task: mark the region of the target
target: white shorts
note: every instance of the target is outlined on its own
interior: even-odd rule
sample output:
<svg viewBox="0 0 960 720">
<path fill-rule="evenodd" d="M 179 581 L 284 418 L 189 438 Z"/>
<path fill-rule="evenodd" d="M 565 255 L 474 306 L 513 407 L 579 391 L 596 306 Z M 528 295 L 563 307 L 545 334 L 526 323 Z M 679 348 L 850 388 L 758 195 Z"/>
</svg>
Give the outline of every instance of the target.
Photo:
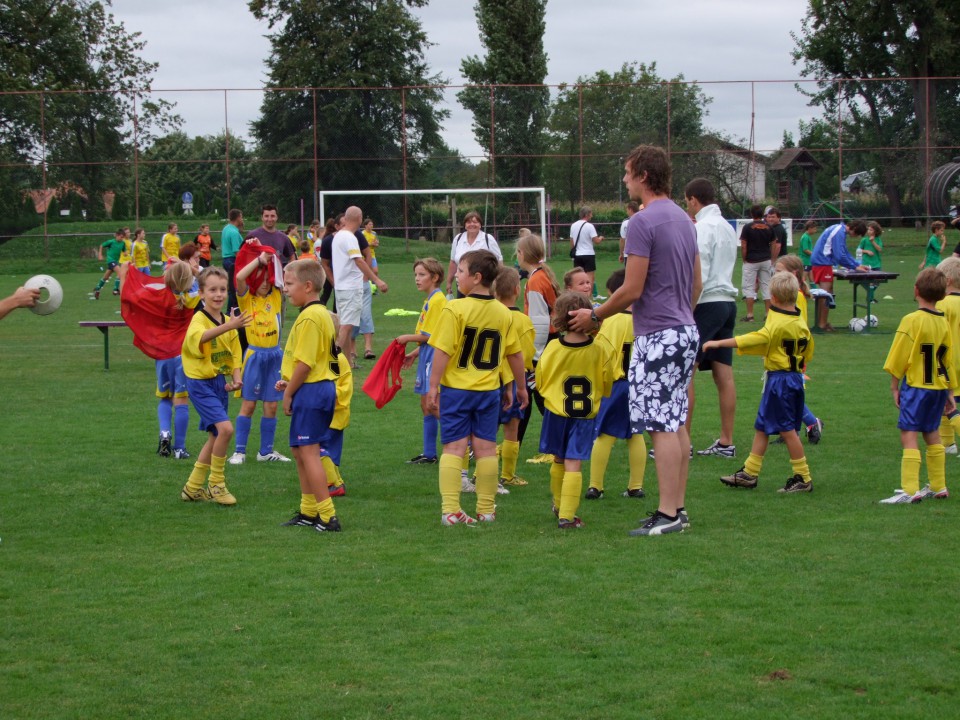
<svg viewBox="0 0 960 720">
<path fill-rule="evenodd" d="M 363 287 L 344 289 L 335 288 L 335 293 L 338 316 L 341 325 L 359 326 L 361 319 L 363 300 Z"/>
<path fill-rule="evenodd" d="M 760 295 L 764 301 L 770 299 L 769 283 L 772 273 L 772 262 L 769 260 L 755 263 L 744 262 L 742 268 L 742 291 L 745 297 L 753 300 L 757 300 L 757 285 L 759 280 Z"/>
</svg>

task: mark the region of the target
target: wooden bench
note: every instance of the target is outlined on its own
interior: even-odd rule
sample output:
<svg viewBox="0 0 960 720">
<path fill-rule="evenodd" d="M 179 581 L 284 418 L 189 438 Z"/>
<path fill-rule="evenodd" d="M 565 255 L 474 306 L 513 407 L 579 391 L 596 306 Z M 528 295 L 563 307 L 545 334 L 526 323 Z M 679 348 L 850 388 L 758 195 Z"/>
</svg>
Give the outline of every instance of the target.
<svg viewBox="0 0 960 720">
<path fill-rule="evenodd" d="M 106 320 L 104 321 L 79 321 L 79 327 L 94 327 L 100 330 L 104 337 L 104 369 L 109 371 L 109 329 L 112 327 L 125 327 L 126 323 L 122 320 Z"/>
</svg>

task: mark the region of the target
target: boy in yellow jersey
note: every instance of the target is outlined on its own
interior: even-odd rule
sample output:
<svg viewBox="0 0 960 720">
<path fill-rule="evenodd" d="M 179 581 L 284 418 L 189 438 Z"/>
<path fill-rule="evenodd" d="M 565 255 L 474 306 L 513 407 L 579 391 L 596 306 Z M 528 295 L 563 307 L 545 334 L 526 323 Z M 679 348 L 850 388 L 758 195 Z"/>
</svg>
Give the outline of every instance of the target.
<svg viewBox="0 0 960 720">
<path fill-rule="evenodd" d="M 344 353 L 338 349 L 337 360 L 339 364 L 340 374 L 336 382 L 336 402 L 327 437 L 321 441 L 321 460 L 327 476 L 328 489 L 331 497 L 346 496 L 345 483 L 340 473 L 339 467 L 342 461 L 344 432 L 350 423 L 350 405 L 353 394 L 353 385 L 352 370 Z M 339 321 L 333 316 L 335 330 L 339 333 Z"/>
<path fill-rule="evenodd" d="M 179 259 L 180 244 L 180 239 L 177 233 L 179 228 L 176 223 L 169 223 L 167 233 L 163 236 L 161 244 L 161 258 L 164 263 L 172 262 Z"/>
<path fill-rule="evenodd" d="M 514 399 L 510 407 L 501 409 L 498 422 L 503 426 L 503 442 L 501 450 L 501 459 L 500 486 L 520 486 L 527 485 L 526 481 L 516 475 L 516 467 L 520 451 L 519 434 L 519 426 L 524 413 L 520 405 L 509 366 L 505 364 L 501 366 L 501 382 L 505 387 L 510 386 Z M 516 333 L 521 349 L 525 371 L 533 371 L 533 357 L 535 353 L 535 331 L 532 321 L 516 306 L 520 293 L 520 277 L 518 271 L 511 267 L 501 267 L 494 284 L 494 294 L 497 300 L 507 307 L 511 312 Z"/>
<path fill-rule="evenodd" d="M 630 421 L 628 376 L 634 338 L 632 314 L 628 309 L 604 320 L 596 336 L 597 341 L 608 346 L 608 350 L 617 360 L 614 366 L 612 389 L 609 396 L 601 401 L 596 420 L 595 437 L 590 458 L 590 486 L 584 496 L 586 500 L 601 499 L 604 493 L 604 478 L 613 446 L 617 438 L 626 440 L 629 460 L 629 477 L 627 490 L 623 492 L 623 497 L 640 499 L 644 497 L 643 480 L 647 458 L 645 441 L 642 433 L 633 434 Z M 625 269 L 619 269 L 612 274 L 605 285 L 610 296 L 623 285 L 625 274 Z"/>
<path fill-rule="evenodd" d="M 750 454 L 742 468 L 732 475 L 721 477 L 721 482 L 731 487 L 756 488 L 769 436 L 779 433 L 788 448 L 793 474 L 778 492 L 793 493 L 812 491 L 812 480 L 798 432 L 801 428 L 804 399 L 803 371 L 813 354 L 813 339 L 796 306 L 799 285 L 795 276 L 788 272 L 776 272 L 770 282 L 771 306 L 763 327 L 759 331 L 724 340 L 713 340 L 703 344 L 704 351 L 721 347 L 736 347 L 739 354 L 764 355 L 765 382 L 755 425 L 755 434 Z"/>
<path fill-rule="evenodd" d="M 576 515 L 582 489 L 581 461 L 590 459 L 595 433 L 595 419 L 603 397 L 610 396 L 615 370 L 619 357 L 608 343 L 598 342 L 588 335 L 571 330 L 568 325 L 570 313 L 580 309 L 593 309 L 589 296 L 579 292 L 565 291 L 556 300 L 552 321 L 561 337 L 548 343 L 537 364 L 535 374 L 537 390 L 544 399 L 545 406 L 539 450 L 554 457 L 550 472 L 554 514 L 558 515 L 558 529 L 582 528 L 583 522 Z"/>
<path fill-rule="evenodd" d="M 259 256 L 237 271 L 235 280 L 238 307 L 252 318 L 246 331 L 247 343 L 243 365 L 243 387 L 241 391 L 242 404 L 236 422 L 235 451 L 229 459 L 230 464 L 241 464 L 245 461 L 247 444 L 257 403 L 262 402 L 262 415 L 260 423 L 260 445 L 257 457 L 258 462 L 290 462 L 289 458 L 274 449 L 278 403 L 282 398 L 282 392 L 277 390 L 283 354 L 280 346 L 282 295 L 273 278 L 273 259 L 276 255 L 269 251 L 262 251 Z"/>
<path fill-rule="evenodd" d="M 945 259 L 936 267 L 944 273 L 947 280 L 946 295 L 935 307 L 943 312 L 951 333 L 951 346 L 953 350 L 953 363 L 950 368 L 951 390 L 955 400 L 960 396 L 960 351 L 956 350 L 960 347 L 960 258 L 952 256 Z M 954 411 L 950 416 L 944 415 L 941 421 L 940 429 L 941 441 L 945 449 L 945 454 L 957 455 L 956 433 L 960 431 L 960 412 Z"/>
<path fill-rule="evenodd" d="M 236 499 L 227 488 L 224 475 L 227 448 L 234 431 L 228 415 L 228 392 L 241 388 L 241 358 L 237 329 L 249 325 L 250 319 L 244 312 L 228 318 L 223 315 L 222 309 L 228 297 L 226 272 L 221 268 L 210 267 L 199 276 L 200 297 L 204 304 L 202 309 L 194 313 L 183 342 L 181 358 L 189 397 L 200 418 L 200 430 L 208 432 L 208 439 L 199 453 L 194 468 L 181 492 L 181 499 L 188 501 L 212 500 L 223 505 L 235 505 Z M 228 373 L 232 378 L 229 382 L 224 379 Z"/>
<path fill-rule="evenodd" d="M 283 388 L 283 407 L 286 415 L 291 416 L 290 441 L 297 467 L 301 490 L 300 510 L 284 526 L 309 526 L 320 532 L 339 532 L 341 528 L 329 490 L 320 452 L 321 441 L 327 438 L 336 403 L 336 382 L 340 373 L 340 365 L 337 359 L 336 333 L 331 315 L 318 299 L 325 279 L 321 265 L 311 260 L 296 260 L 288 264 L 284 270 L 285 293 L 293 305 L 301 308 L 285 346 L 278 390 Z"/>
<path fill-rule="evenodd" d="M 439 464 L 439 485 L 442 502 L 442 524 L 446 526 L 494 521 L 498 468 L 496 449 L 501 391 L 500 369 L 505 356 L 512 370 L 522 408 L 526 406 L 528 399 L 524 378 L 523 357 L 510 311 L 491 296 L 490 289 L 499 271 L 499 259 L 487 249 L 464 253 L 457 266 L 456 279 L 463 298 L 447 302 L 437 327 L 428 343 L 435 349 L 427 402 L 428 412 L 439 412 L 441 439 L 443 451 Z M 477 519 L 470 517 L 460 508 L 461 468 L 469 439 L 476 458 Z M 504 406 L 512 405 L 512 390 L 504 391 Z"/>
<path fill-rule="evenodd" d="M 953 381 L 950 375 L 953 365 L 951 332 L 943 312 L 936 309 L 936 304 L 944 299 L 948 282 L 943 272 L 934 267 L 927 267 L 918 274 L 914 288 L 914 293 L 919 309 L 905 316 L 900 323 L 883 368 L 890 374 L 893 399 L 900 412 L 898 421 L 903 449 L 901 464 L 901 486 L 893 496 L 880 500 L 884 504 L 907 504 L 919 502 L 925 498 L 945 499 L 949 496 L 945 483 L 945 455 L 939 432 L 941 414 L 951 413 L 957 408 L 951 390 Z M 922 432 L 926 448 L 928 484 L 922 490 L 918 487 L 921 462 L 917 434 Z"/>
<path fill-rule="evenodd" d="M 132 255 L 134 267 L 142 273 L 150 275 L 150 263 L 149 246 L 146 240 L 146 233 L 142 228 L 138 228 L 134 233 L 132 245 Z"/>
<path fill-rule="evenodd" d="M 440 287 L 444 278 L 444 268 L 437 259 L 431 257 L 416 260 L 413 265 L 415 283 L 418 290 L 426 294 L 426 298 L 413 334 L 397 336 L 396 341 L 404 345 L 413 342 L 417 343 L 417 348 L 405 356 L 403 367 L 408 368 L 416 359 L 417 365 L 414 392 L 421 397 L 421 409 L 423 417 L 422 451 L 407 461 L 407 464 L 434 464 L 438 463 L 437 450 L 437 442 L 439 430 L 439 419 L 427 409 L 426 399 L 429 389 L 429 380 L 432 368 L 434 349 L 427 342 L 434 331 L 447 301 Z"/>
</svg>

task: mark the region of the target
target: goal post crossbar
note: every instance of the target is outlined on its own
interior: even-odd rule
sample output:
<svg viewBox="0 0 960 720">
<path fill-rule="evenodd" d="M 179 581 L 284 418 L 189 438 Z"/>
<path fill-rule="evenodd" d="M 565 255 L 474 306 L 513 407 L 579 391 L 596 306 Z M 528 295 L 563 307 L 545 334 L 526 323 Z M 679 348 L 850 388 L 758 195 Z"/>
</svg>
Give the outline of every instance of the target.
<svg viewBox="0 0 960 720">
<path fill-rule="evenodd" d="M 330 196 L 412 195 L 478 195 L 503 194 L 536 193 L 540 218 L 540 235 L 547 243 L 546 196 L 545 187 L 525 187 L 499 188 L 444 188 L 422 189 L 334 190 L 319 190 L 319 217 L 325 217 L 325 197 Z M 452 222 L 454 228 L 458 225 L 454 216 Z"/>
</svg>

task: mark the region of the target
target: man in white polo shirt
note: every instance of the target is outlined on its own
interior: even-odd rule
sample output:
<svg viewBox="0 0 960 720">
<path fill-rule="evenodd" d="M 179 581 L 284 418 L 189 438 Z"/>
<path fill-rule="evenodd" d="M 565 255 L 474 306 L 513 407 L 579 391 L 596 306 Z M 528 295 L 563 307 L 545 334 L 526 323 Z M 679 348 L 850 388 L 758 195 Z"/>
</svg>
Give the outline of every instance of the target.
<svg viewBox="0 0 960 720">
<path fill-rule="evenodd" d="M 593 296 L 598 296 L 595 279 L 596 263 L 596 256 L 594 245 L 602 242 L 604 238 L 598 234 L 595 227 L 590 221 L 593 215 L 591 207 L 585 206 L 580 209 L 579 214 L 580 219 L 571 226 L 570 237 L 571 247 L 573 254 L 573 267 L 582 267 L 591 279 Z"/>
<path fill-rule="evenodd" d="M 355 340 L 353 336 L 353 328 L 360 324 L 365 279 L 375 284 L 379 291 L 385 294 L 388 290 L 387 284 L 376 275 L 365 261 L 360 250 L 356 234 L 363 220 L 363 215 L 360 207 L 350 206 L 344 215 L 341 227 L 333 237 L 331 265 L 333 273 L 337 307 L 340 324 L 338 344 L 349 360 L 352 366 L 356 366 Z"/>
</svg>

